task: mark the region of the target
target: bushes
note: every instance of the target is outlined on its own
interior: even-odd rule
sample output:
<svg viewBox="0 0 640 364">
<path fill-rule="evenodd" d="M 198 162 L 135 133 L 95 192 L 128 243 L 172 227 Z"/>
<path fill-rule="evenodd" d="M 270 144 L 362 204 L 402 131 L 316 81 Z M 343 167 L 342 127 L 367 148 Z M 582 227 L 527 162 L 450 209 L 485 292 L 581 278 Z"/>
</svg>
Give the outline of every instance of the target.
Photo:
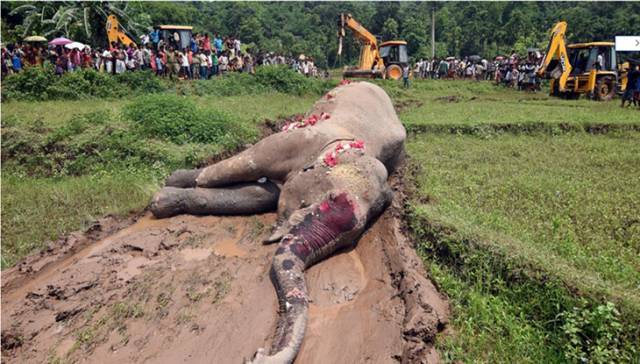
<svg viewBox="0 0 640 364">
<path fill-rule="evenodd" d="M 56 75 L 51 67 L 28 67 L 22 72 L 5 78 L 2 92 L 3 100 L 33 100 L 38 101 L 60 99 L 85 99 L 94 97 L 105 98 L 114 98 L 137 93 L 151 93 L 163 91 L 166 89 L 161 80 L 150 71 L 128 72 L 115 76 L 98 72 L 92 69 L 69 72 L 61 76 Z"/>
<path fill-rule="evenodd" d="M 306 77 L 286 66 L 262 66 L 258 67 L 255 75 L 251 75 L 244 73 L 228 73 L 221 77 L 215 77 L 210 80 L 193 82 L 193 92 L 198 95 L 236 96 L 239 95 L 253 95 L 273 91 L 289 94 L 297 95 L 312 94 L 321 94 L 336 86 L 336 81 L 328 81 L 311 78 Z"/>
<path fill-rule="evenodd" d="M 115 79 L 120 83 L 127 86 L 130 89 L 135 92 L 143 94 L 160 92 L 166 90 L 166 88 L 160 78 L 155 75 L 152 71 L 146 70 L 147 71 L 127 72 L 117 75 Z"/>
<path fill-rule="evenodd" d="M 230 115 L 216 110 L 204 110 L 197 106 L 192 99 L 171 95 L 164 94 L 140 97 L 126 107 L 124 111 L 124 116 L 134 122 L 137 130 L 143 136 L 163 139 L 178 144 L 183 144 L 188 142 L 203 143 L 220 143 L 232 148 L 239 144 L 242 138 L 247 136 L 248 131 L 234 121 Z"/>
<path fill-rule="evenodd" d="M 56 81 L 53 68 L 47 67 L 43 68 L 35 67 L 26 67 L 23 72 L 8 77 L 4 77 L 2 81 L 3 85 L 2 90 L 2 98 L 7 100 L 12 99 L 43 100 L 48 99 L 47 89 Z"/>
<path fill-rule="evenodd" d="M 190 99 L 173 95 L 162 94 L 139 97 L 126 107 L 121 116 L 104 110 L 73 116 L 61 128 L 44 128 L 42 122 L 25 123 L 10 119 L 2 127 L 2 161 L 6 167 L 19 175 L 40 176 L 80 176 L 104 171 L 124 169 L 146 170 L 151 168 L 163 174 L 177 168 L 194 167 L 216 154 L 226 150 L 232 150 L 245 143 L 253 141 L 257 133 L 257 129 L 235 122 L 235 117 L 228 114 L 199 107 Z"/>
<path fill-rule="evenodd" d="M 290 68 L 285 66 L 265 66 L 258 67 L 255 75 L 257 83 L 264 86 L 280 92 L 292 94 L 310 94 L 308 93 L 320 94 L 335 86 L 335 83 L 306 77 L 294 71 Z"/>
<path fill-rule="evenodd" d="M 241 95 L 254 95 L 263 93 L 269 91 L 266 87 L 256 82 L 255 76 L 245 73 L 231 73 L 221 77 L 215 77 L 210 80 L 202 80 L 194 81 L 193 84 L 194 93 L 198 95 L 234 96 Z"/>
<path fill-rule="evenodd" d="M 52 67 L 29 67 L 23 72 L 5 78 L 2 93 L 3 100 L 33 100 L 38 101 L 60 99 L 116 98 L 134 94 L 145 94 L 162 92 L 168 89 L 167 82 L 149 71 L 126 72 L 115 76 L 98 72 L 92 69 L 69 72 L 61 76 L 56 76 Z M 321 94 L 335 86 L 336 82 L 308 78 L 285 66 L 262 66 L 257 68 L 256 76 L 243 73 L 229 73 L 222 77 L 215 77 L 210 80 L 199 80 L 187 83 L 177 83 L 176 93 L 181 94 L 212 95 L 222 96 L 253 95 L 273 91 L 296 95 L 309 94 Z"/>
</svg>

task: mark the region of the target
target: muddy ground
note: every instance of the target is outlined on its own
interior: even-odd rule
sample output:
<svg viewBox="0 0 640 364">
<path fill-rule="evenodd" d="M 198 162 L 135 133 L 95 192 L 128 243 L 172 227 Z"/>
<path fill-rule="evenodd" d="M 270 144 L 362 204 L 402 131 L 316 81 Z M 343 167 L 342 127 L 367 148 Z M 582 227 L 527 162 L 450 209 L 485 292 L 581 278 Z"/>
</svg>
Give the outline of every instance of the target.
<svg viewBox="0 0 640 364">
<path fill-rule="evenodd" d="M 268 235 L 276 214 L 222 217 L 182 215 L 160 221 L 146 213 L 121 221 L 108 217 L 97 222 L 86 232 L 73 234 L 50 244 L 49 248 L 2 272 L 2 358 L 4 363 L 55 363 L 78 362 L 105 363 L 240 363 L 252 357 L 257 347 L 268 347 L 277 316 L 277 300 L 268 272 L 276 245 L 262 245 L 260 241 Z M 425 276 L 424 269 L 409 241 L 402 234 L 396 206 L 389 209 L 371 226 L 354 249 L 343 251 L 309 269 L 306 275 L 312 301 L 307 332 L 296 363 L 431 363 L 439 360 L 432 345 L 435 334 L 446 326 L 448 313 L 447 302 Z"/>
</svg>

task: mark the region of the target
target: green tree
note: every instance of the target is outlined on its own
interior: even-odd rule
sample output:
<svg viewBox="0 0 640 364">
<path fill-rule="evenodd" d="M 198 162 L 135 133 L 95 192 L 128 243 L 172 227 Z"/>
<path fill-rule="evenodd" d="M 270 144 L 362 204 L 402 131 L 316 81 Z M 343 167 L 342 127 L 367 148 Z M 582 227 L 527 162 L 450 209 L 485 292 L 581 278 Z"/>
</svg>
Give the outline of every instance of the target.
<svg viewBox="0 0 640 364">
<path fill-rule="evenodd" d="M 399 33 L 398 28 L 398 24 L 396 20 L 392 18 L 388 18 L 384 23 L 382 30 L 382 36 L 384 40 L 388 40 L 395 39 L 397 38 Z"/>
</svg>

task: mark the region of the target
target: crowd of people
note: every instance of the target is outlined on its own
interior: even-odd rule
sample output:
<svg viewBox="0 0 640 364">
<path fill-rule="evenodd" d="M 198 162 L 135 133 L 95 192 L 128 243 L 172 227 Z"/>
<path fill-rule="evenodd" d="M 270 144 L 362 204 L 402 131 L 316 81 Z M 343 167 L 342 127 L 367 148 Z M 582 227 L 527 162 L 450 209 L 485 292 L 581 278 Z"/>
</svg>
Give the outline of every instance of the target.
<svg viewBox="0 0 640 364">
<path fill-rule="evenodd" d="M 230 72 L 242 72 L 253 74 L 257 65 L 286 65 L 305 76 L 312 77 L 326 76 L 326 72 L 320 72 L 311 57 L 301 56 L 295 58 L 273 53 L 262 53 L 255 55 L 241 49 L 241 40 L 235 37 L 223 38 L 216 33 L 212 38 L 206 33 L 197 33 L 192 35 L 188 47 L 180 47 L 180 38 L 171 36 L 167 39 L 162 39 L 158 30 L 154 30 L 150 34 L 142 35 L 140 45 L 133 43 L 126 45 L 115 41 L 105 48 L 91 48 L 90 46 L 74 44 L 70 49 L 68 45 L 46 46 L 36 43 L 10 44 L 2 48 L 2 76 L 21 72 L 25 66 L 40 66 L 48 64 L 53 65 L 56 74 L 60 75 L 80 69 L 94 69 L 100 72 L 115 74 L 139 70 L 149 70 L 162 77 L 188 79 L 207 79 Z"/>
<path fill-rule="evenodd" d="M 520 89 L 539 90 L 540 82 L 536 75 L 544 55 L 537 51 L 529 51 L 527 56 L 522 58 L 514 51 L 509 57 L 498 56 L 491 60 L 475 56 L 460 58 L 453 57 L 426 59 L 421 59 L 415 63 L 413 73 L 415 77 L 425 79 L 465 79 L 494 81 L 499 84 Z"/>
</svg>

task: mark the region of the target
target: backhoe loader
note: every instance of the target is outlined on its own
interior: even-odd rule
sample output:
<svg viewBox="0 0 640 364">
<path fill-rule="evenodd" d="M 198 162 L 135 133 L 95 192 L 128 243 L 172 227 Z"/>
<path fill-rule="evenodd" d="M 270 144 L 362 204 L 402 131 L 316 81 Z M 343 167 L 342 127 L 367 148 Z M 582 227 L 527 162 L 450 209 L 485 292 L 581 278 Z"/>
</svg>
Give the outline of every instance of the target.
<svg viewBox="0 0 640 364">
<path fill-rule="evenodd" d="M 626 77 L 621 77 L 620 72 L 625 70 L 625 65 L 617 66 L 615 43 L 601 41 L 597 42 L 581 43 L 566 45 L 565 34 L 567 27 L 567 23 L 561 20 L 551 30 L 549 45 L 538 72 L 539 77 L 550 79 L 550 95 L 570 98 L 578 98 L 582 93 L 593 99 L 604 101 L 611 100 L 617 91 L 623 92 L 626 87 Z M 603 62 L 598 63 L 599 55 Z"/>
<path fill-rule="evenodd" d="M 339 42 L 338 55 L 342 54 L 342 43 L 346 33 L 346 29 L 350 29 L 361 45 L 360 55 L 359 59 L 358 66 L 344 69 L 343 77 L 391 78 L 398 81 L 402 76 L 402 70 L 409 62 L 407 51 L 407 45 L 406 41 L 397 40 L 384 42 L 378 45 L 377 38 L 353 18 L 351 14 L 341 13 L 339 19 L 339 29 L 338 34 Z"/>
</svg>

